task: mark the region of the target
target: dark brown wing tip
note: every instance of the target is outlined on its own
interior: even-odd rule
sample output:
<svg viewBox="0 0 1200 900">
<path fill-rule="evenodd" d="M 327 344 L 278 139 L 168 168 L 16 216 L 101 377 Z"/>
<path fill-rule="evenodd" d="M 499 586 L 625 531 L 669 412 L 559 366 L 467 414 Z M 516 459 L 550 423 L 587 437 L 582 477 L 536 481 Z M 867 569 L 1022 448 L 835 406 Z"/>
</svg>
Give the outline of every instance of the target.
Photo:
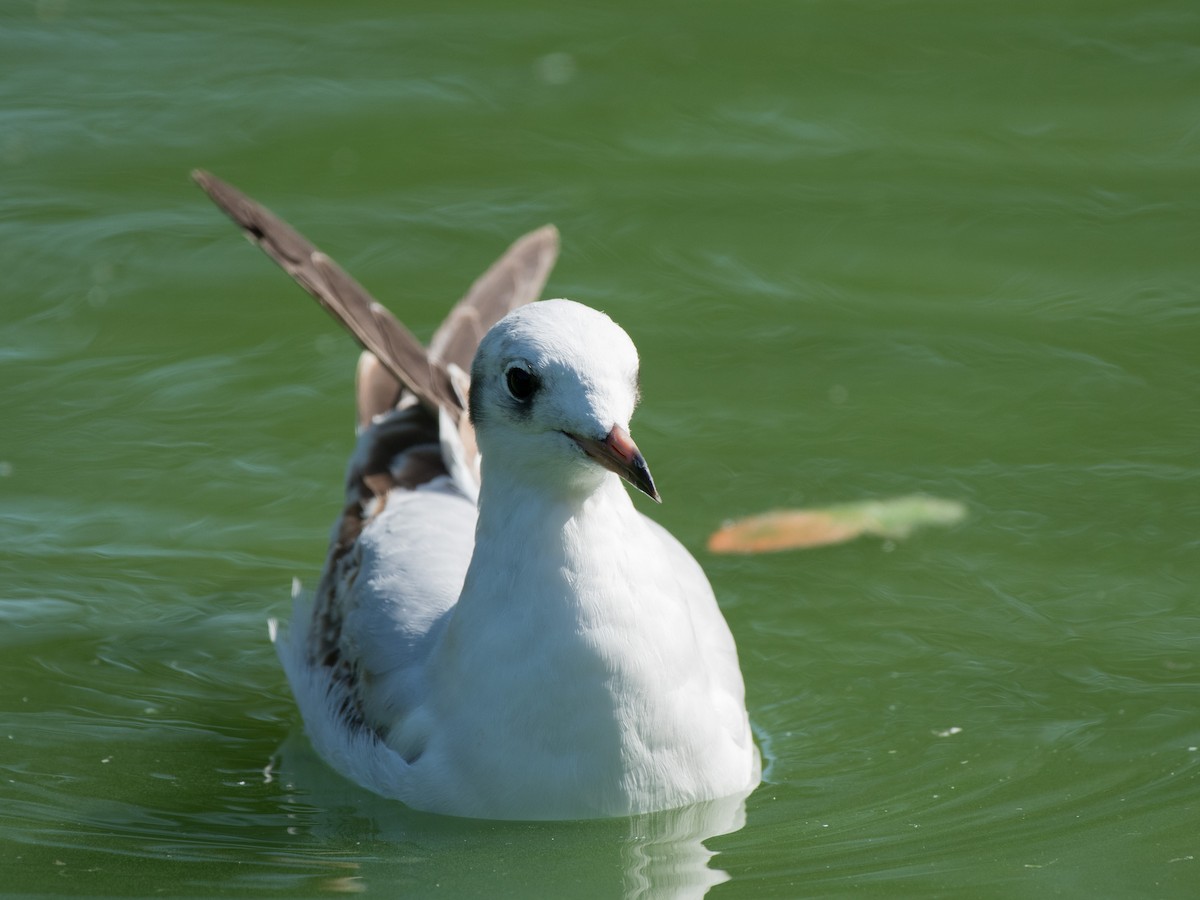
<svg viewBox="0 0 1200 900">
<path fill-rule="evenodd" d="M 207 194 L 211 201 L 239 226 L 250 240 L 260 245 L 262 249 L 282 264 L 279 253 L 293 263 L 314 249 L 306 239 L 264 207 L 228 183 L 202 169 L 194 169 L 191 174 L 192 180 Z"/>
<path fill-rule="evenodd" d="M 191 176 L 192 180 L 219 206 L 224 209 L 228 209 L 229 200 L 236 198 L 245 199 L 243 195 L 229 184 L 216 177 L 206 170 L 200 168 L 192 169 Z"/>
</svg>

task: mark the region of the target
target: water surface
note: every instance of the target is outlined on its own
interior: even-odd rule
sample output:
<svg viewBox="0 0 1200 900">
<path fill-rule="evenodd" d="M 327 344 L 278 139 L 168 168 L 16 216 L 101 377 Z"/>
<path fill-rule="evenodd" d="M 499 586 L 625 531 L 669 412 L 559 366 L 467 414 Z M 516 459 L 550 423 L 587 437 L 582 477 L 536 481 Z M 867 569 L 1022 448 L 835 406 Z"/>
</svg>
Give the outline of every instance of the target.
<svg viewBox="0 0 1200 900">
<path fill-rule="evenodd" d="M 41 0 L 6 11 L 0 31 L 0 257 L 6 277 L 0 346 L 0 884 L 14 894 L 302 897 L 356 891 L 423 896 L 753 896 L 1192 897 L 1200 886 L 1200 295 L 1200 58 L 1193 4 L 868 2 L 599 4 L 569 11 L 550 3 L 352 4 Z M 744 804 L 610 822 L 524 825 L 461 821 L 409 812 L 344 784 L 312 757 L 266 635 L 265 618 L 286 611 L 291 577 L 316 578 L 351 439 L 353 343 L 244 241 L 186 178 L 195 165 L 233 181 L 299 226 L 425 337 L 471 281 L 517 234 L 552 220 L 565 241 L 549 290 L 606 309 L 631 332 L 643 355 L 643 405 L 633 425 L 667 502 L 650 510 L 701 557 L 738 640 L 768 779 Z M 714 557 L 702 551 L 707 534 L 730 516 L 921 492 L 965 502 L 970 518 L 958 528 L 763 558 Z"/>
</svg>

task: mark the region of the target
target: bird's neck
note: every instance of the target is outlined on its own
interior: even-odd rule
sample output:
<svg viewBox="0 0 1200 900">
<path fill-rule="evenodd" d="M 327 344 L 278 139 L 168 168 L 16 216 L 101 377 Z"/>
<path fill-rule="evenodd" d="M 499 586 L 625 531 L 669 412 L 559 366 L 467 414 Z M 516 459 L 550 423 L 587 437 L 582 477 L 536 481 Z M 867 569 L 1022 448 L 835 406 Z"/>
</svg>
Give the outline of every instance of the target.
<svg viewBox="0 0 1200 900">
<path fill-rule="evenodd" d="M 604 592 L 617 587 L 628 569 L 624 557 L 645 526 L 618 477 L 605 471 L 589 485 L 554 483 L 550 486 L 533 484 L 490 467 L 484 459 L 474 553 L 460 602 L 463 614 L 476 604 L 492 609 L 511 608 L 514 615 L 547 616 L 554 620 L 579 614 L 573 603 L 601 602 Z"/>
<path fill-rule="evenodd" d="M 551 483 L 532 483 L 508 473 L 490 471 L 485 460 L 483 468 L 476 539 L 476 551 L 500 551 L 512 556 L 559 554 L 572 558 L 582 551 L 591 556 L 607 542 L 596 543 L 596 529 L 611 530 L 638 516 L 619 478 L 611 473 L 596 470 L 594 478 L 582 481 L 555 480 Z M 590 540 L 591 546 L 581 546 L 581 542 Z"/>
</svg>

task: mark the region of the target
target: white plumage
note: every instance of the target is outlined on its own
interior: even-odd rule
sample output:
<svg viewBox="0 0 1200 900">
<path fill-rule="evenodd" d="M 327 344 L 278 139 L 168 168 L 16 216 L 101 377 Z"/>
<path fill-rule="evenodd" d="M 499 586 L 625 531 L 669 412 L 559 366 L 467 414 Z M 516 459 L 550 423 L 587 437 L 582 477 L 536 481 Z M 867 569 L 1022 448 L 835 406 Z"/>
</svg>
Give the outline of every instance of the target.
<svg viewBox="0 0 1200 900">
<path fill-rule="evenodd" d="M 749 727 L 734 641 L 699 564 L 672 535 L 636 510 L 621 478 L 657 500 L 657 489 L 628 429 L 638 398 L 638 353 L 626 333 L 604 314 L 565 299 L 526 304 L 541 288 L 557 247 L 557 232 L 545 228 L 519 241 L 453 311 L 428 352 L 339 268 L 268 211 L 210 175 L 197 173 L 196 179 L 239 225 L 368 346 L 359 370 L 360 438 L 348 472 L 346 506 L 334 529 L 329 559 L 315 595 L 298 596 L 288 634 L 271 630 L 313 745 L 334 768 L 367 788 L 422 810 L 465 816 L 512 819 L 562 819 L 635 814 L 748 793 L 759 781 L 760 761 Z M 481 334 L 495 319 L 474 353 L 466 400 L 464 366 Z"/>
<path fill-rule="evenodd" d="M 758 759 L 749 728 L 734 643 L 700 566 L 670 534 L 637 511 L 616 474 L 600 467 L 568 434 L 601 440 L 616 426 L 626 431 L 635 402 L 637 356 L 631 341 L 607 316 L 569 301 L 550 301 L 519 308 L 485 337 L 473 368 L 472 404 L 482 459 L 478 514 L 468 498 L 473 488 L 445 477 L 415 491 L 395 488 L 355 544 L 357 575 L 337 589 L 343 653 L 356 656 L 357 684 L 339 684 L 304 652 L 314 618 L 308 604 L 297 605 L 291 641 L 280 641 L 280 653 L 316 749 L 336 768 L 364 786 L 423 810 L 491 818 L 577 818 L 645 812 L 746 792 L 758 782 Z M 502 368 L 516 358 L 526 363 L 543 381 L 526 412 L 506 394 Z M 344 710 L 352 693 L 371 728 L 347 727 Z"/>
</svg>

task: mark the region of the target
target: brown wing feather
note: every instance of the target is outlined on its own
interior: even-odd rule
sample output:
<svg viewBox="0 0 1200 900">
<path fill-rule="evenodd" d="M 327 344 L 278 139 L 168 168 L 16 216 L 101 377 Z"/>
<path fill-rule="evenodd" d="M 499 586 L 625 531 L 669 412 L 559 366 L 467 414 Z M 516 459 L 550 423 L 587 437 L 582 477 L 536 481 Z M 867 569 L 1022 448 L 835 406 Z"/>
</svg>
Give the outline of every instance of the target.
<svg viewBox="0 0 1200 900">
<path fill-rule="evenodd" d="M 443 367 L 432 361 L 420 341 L 348 274 L 304 237 L 264 207 L 209 173 L 197 169 L 192 177 L 245 233 L 351 332 L 363 347 L 371 351 L 385 367 L 432 409 L 444 404 L 458 414 L 462 410 Z"/>
<path fill-rule="evenodd" d="M 454 393 L 444 367 L 431 359 L 426 349 L 414 335 L 350 276 L 328 257 L 318 251 L 312 257 L 313 267 L 329 288 L 328 294 L 317 299 L 346 325 L 364 347 L 433 410 L 442 405 L 459 414 L 463 410 Z"/>
<path fill-rule="evenodd" d="M 203 170 L 195 170 L 191 176 L 249 237 L 351 332 L 367 351 L 360 359 L 357 376 L 358 422 L 365 429 L 376 415 L 396 406 L 404 387 L 412 391 L 432 415 L 420 419 L 435 427 L 437 408 L 446 407 L 458 421 L 461 440 L 469 458 L 476 453 L 473 431 L 465 412 L 465 378 L 456 386 L 447 368 L 451 364 L 467 372 L 482 336 L 509 311 L 538 298 L 558 255 L 558 230 L 550 224 L 521 237 L 475 282 L 434 334 L 429 350 L 354 279 L 292 227 L 234 187 Z M 379 493 L 371 480 L 387 468 L 377 463 L 350 474 L 351 494 L 364 498 Z M 404 442 L 386 442 L 398 453 Z"/>
<path fill-rule="evenodd" d="M 557 257 L 559 245 L 558 230 L 552 225 L 546 225 L 521 237 L 481 276 L 476 280 L 467 293 L 451 311 L 431 340 L 429 354 L 436 362 L 445 364 L 453 363 L 468 372 L 479 343 L 486 332 L 507 313 L 519 306 L 538 299 Z"/>
<path fill-rule="evenodd" d="M 330 678 L 345 685 L 348 693 L 343 712 L 350 727 L 371 729 L 355 693 L 360 674 L 353 658 L 343 653 L 342 634 L 344 615 L 340 589 L 358 577 L 359 557 L 353 551 L 370 516 L 381 508 L 394 488 L 414 489 L 447 472 L 442 453 L 438 407 L 446 408 L 456 419 L 465 452 L 470 459 L 477 453 L 473 430 L 465 413 L 466 375 L 481 337 L 507 312 L 538 297 L 558 253 L 558 232 L 549 225 L 520 238 L 470 289 L 435 334 L 429 351 L 357 282 L 295 230 L 259 204 L 211 174 L 197 170 L 192 177 L 244 232 L 354 335 L 366 350 L 361 356 L 356 377 L 359 424 L 370 435 L 348 471 L 346 501 L 315 596 L 307 649 L 311 661 L 331 669 Z M 373 418 L 398 406 L 405 387 L 423 401 L 419 404 L 401 404 L 392 416 Z"/>
</svg>

